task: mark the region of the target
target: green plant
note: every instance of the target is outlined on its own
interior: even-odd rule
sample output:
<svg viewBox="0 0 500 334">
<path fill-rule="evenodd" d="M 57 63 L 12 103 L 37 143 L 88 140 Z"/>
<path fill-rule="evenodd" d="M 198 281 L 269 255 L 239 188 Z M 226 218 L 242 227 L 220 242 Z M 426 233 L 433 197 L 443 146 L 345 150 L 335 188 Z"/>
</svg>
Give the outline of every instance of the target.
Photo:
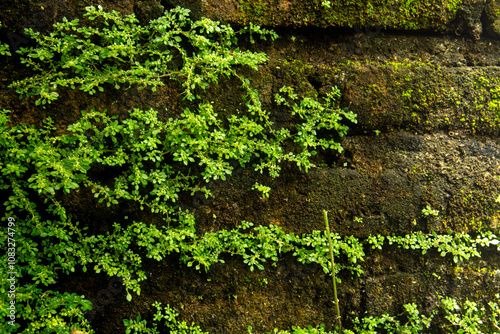
<svg viewBox="0 0 500 334">
<path fill-rule="evenodd" d="M 297 115 L 304 121 L 297 126 L 297 133 L 294 140 L 305 150 L 298 156 L 308 157 L 317 153 L 314 150 L 319 147 L 323 149 L 333 149 L 342 152 L 343 150 L 342 146 L 333 139 L 322 138 L 318 140 L 314 140 L 317 129 L 335 130 L 340 137 L 344 136 L 349 128 L 347 124 L 341 124 L 342 120 L 346 119 L 353 123 L 357 123 L 356 119 L 357 115 L 350 111 L 346 108 L 342 109 L 338 107 L 336 101 L 341 97 L 340 90 L 336 87 L 332 87 L 331 92 L 327 93 L 322 102 L 312 98 L 306 97 L 301 100 L 292 87 L 283 87 L 278 91 L 285 95 L 276 94 L 275 99 L 278 105 L 283 105 L 292 108 L 292 115 Z M 310 147 L 314 151 L 309 151 Z"/>
<path fill-rule="evenodd" d="M 21 60 L 36 74 L 11 84 L 22 97 L 35 96 L 35 104 L 47 104 L 57 99 L 62 88 L 80 89 L 91 94 L 108 88 L 155 87 L 163 85 L 165 80 L 177 80 L 191 106 L 177 115 L 169 114 L 161 119 L 155 110 L 130 110 L 122 119 L 94 109 L 83 111 L 80 119 L 65 129 L 57 129 L 52 118 L 45 118 L 43 127 L 10 124 L 10 111 L 0 111 L 0 174 L 0 189 L 8 193 L 3 220 L 10 217 L 19 222 L 17 241 L 19 273 L 29 281 L 21 288 L 20 302 L 52 291 L 46 288 L 57 281 L 60 273 L 68 274 L 79 268 L 121 277 L 130 301 L 133 293 L 140 294 L 140 282 L 147 278 L 140 266 L 144 257 L 160 260 L 172 252 L 180 253 L 185 264 L 207 269 L 214 263 L 222 261 L 217 255 L 223 252 L 241 255 L 250 268 L 263 268 L 262 262 L 269 258 L 277 261 L 277 254 L 290 245 L 279 238 L 294 238 L 272 228 L 255 228 L 256 235 L 244 235 L 237 230 L 197 236 L 193 215 L 178 208 L 177 202 L 182 194 L 192 195 L 198 192 L 212 196 L 205 184 L 231 175 L 235 162 L 244 167 L 250 165 L 257 171 L 277 177 L 283 162 L 289 161 L 306 170 L 312 166 L 309 159 L 318 147 L 341 150 L 341 146 L 332 139 L 321 138 L 316 134 L 322 129 L 335 130 L 343 136 L 348 128 L 340 123 L 345 118 L 355 122 L 355 115 L 338 107 L 335 101 L 340 94 L 337 88 L 320 100 L 297 97 L 291 88 L 284 88 L 285 96 L 276 95 L 278 103 L 289 108 L 296 119 L 296 129 L 279 128 L 270 119 L 270 113 L 263 109 L 257 92 L 242 72 L 243 65 L 254 69 L 267 59 L 265 54 L 239 50 L 236 46 L 238 36 L 245 35 L 276 38 L 274 33 L 253 25 L 238 31 L 205 18 L 194 22 L 188 18 L 188 10 L 177 8 L 141 27 L 134 15 L 121 16 L 116 12 L 107 13 L 100 8 L 88 7 L 86 15 L 94 26 L 80 26 L 78 20 L 57 22 L 52 33 L 46 36 L 30 31 L 38 46 L 20 49 Z M 112 206 L 132 205 L 141 210 L 147 209 L 159 218 L 156 225 L 116 217 L 117 222 L 109 222 L 108 231 L 102 235 L 86 229 L 85 222 L 76 222 L 65 205 L 66 195 L 74 191 L 95 196 L 95 205 L 102 210 Z M 226 77 L 232 77 L 241 81 L 243 109 L 220 114 L 203 95 L 204 90 Z M 28 331 L 38 322 L 25 309 L 18 309 L 20 317 L 31 321 Z M 48 317 L 42 314 L 41 319 L 46 331 L 57 330 Z M 109 178 L 101 179 L 93 177 L 95 169 L 108 171 Z M 256 188 L 266 196 L 270 188 L 259 184 Z M 240 248 L 245 239 L 253 242 Z M 80 304 L 80 310 L 85 309 L 89 304 Z"/>
<path fill-rule="evenodd" d="M 293 255 L 302 263 L 317 263 L 321 265 L 326 273 L 331 273 L 332 267 L 328 259 L 328 252 L 327 239 L 324 233 L 317 231 L 299 236 L 292 233 L 285 233 L 280 227 L 275 225 L 254 227 L 253 223 L 244 221 L 236 229 L 205 233 L 202 238 L 189 245 L 185 245 L 182 260 L 188 266 L 194 266 L 199 270 L 204 267 L 207 271 L 213 263 L 224 263 L 220 255 L 225 253 L 242 257 L 244 263 L 248 265 L 252 272 L 255 267 L 263 271 L 266 260 L 277 262 L 280 254 L 293 251 Z M 333 251 L 336 255 L 343 253 L 351 263 L 356 263 L 364 255 L 360 241 L 347 236 L 343 242 L 338 234 L 334 234 Z M 342 264 L 336 266 L 336 271 L 347 268 L 359 275 L 363 272 L 360 268 Z"/>
<path fill-rule="evenodd" d="M 4 55 L 11 56 L 11 54 L 9 50 L 9 45 L 7 44 L 1 44 L 0 42 L 0 55 Z M 0 28 L 2 27 L 2 23 L 0 21 Z"/>
<path fill-rule="evenodd" d="M 269 196 L 269 192 L 271 189 L 270 187 L 262 185 L 258 183 L 255 183 L 252 189 L 257 190 L 261 192 L 263 197 L 266 198 L 270 197 Z"/>
<path fill-rule="evenodd" d="M 322 0 L 321 6 L 325 8 L 326 9 L 330 9 L 331 7 L 331 1 L 325 1 L 327 0 L 323 1 Z"/>
<path fill-rule="evenodd" d="M 238 76 L 236 68 L 241 65 L 257 69 L 257 65 L 267 60 L 265 54 L 248 51 L 243 51 L 232 47 L 237 43 L 239 34 L 257 34 L 262 38 L 269 36 L 273 39 L 277 37 L 275 33 L 253 25 L 237 31 L 206 18 L 193 22 L 189 17 L 189 10 L 178 7 L 165 13 L 165 15 L 149 22 L 148 26 L 141 26 L 134 14 L 122 16 L 116 11 L 106 12 L 100 7 L 91 6 L 86 8 L 85 17 L 95 22 L 95 26 L 81 26 L 78 19 L 56 23 L 52 32 L 46 36 L 29 29 L 25 30 L 37 43 L 36 47 L 22 48 L 17 52 L 23 57 L 22 62 L 38 74 L 11 84 L 21 96 L 37 96 L 36 105 L 50 103 L 59 97 L 58 87 L 78 88 L 90 94 L 112 87 L 118 89 L 136 84 L 142 87 L 151 86 L 153 90 L 164 84 L 163 79 L 169 78 L 181 82 L 186 100 L 193 100 L 199 97 L 197 89 L 206 89 L 211 83 L 217 83 L 221 76 Z M 194 48 L 196 52 L 189 52 L 185 44 Z"/>
<path fill-rule="evenodd" d="M 434 232 L 430 234 L 426 235 L 421 232 L 413 232 L 405 236 L 386 236 L 389 244 L 397 243 L 399 247 L 406 249 L 420 249 L 422 254 L 426 254 L 429 249 L 435 248 L 443 257 L 449 254 L 451 254 L 455 263 L 460 261 L 467 260 L 471 257 L 480 257 L 481 255 L 477 246 L 486 247 L 492 245 L 498 245 L 499 241 L 495 235 L 490 232 L 487 232 L 479 235 L 474 239 L 469 234 L 462 232 L 455 235 L 439 235 Z"/>
<path fill-rule="evenodd" d="M 362 224 L 363 222 L 363 218 L 361 217 L 354 217 L 353 221 L 357 223 Z"/>
<path fill-rule="evenodd" d="M 133 334 L 146 333 L 157 334 L 161 333 L 157 328 L 162 320 L 162 325 L 169 329 L 169 333 L 201 334 L 209 334 L 206 332 L 202 331 L 200 327 L 193 324 L 189 325 L 184 321 L 179 321 L 177 318 L 179 314 L 168 305 L 163 308 L 159 302 L 156 302 L 152 305 L 157 309 L 153 317 L 153 327 L 151 328 L 147 327 L 147 320 L 142 320 L 139 314 L 135 320 L 131 319 L 124 319 L 123 321 L 126 328 L 126 334 Z"/>
<path fill-rule="evenodd" d="M 352 330 L 344 330 L 344 334 L 373 334 L 378 333 L 382 330 L 391 333 L 421 333 L 430 328 L 433 321 L 438 314 L 443 314 L 446 321 L 441 326 L 442 333 L 498 333 L 499 328 L 500 310 L 498 306 L 498 301 L 499 295 L 497 294 L 497 301 L 491 301 L 486 305 L 480 306 L 478 303 L 467 300 L 463 303 L 455 299 L 447 297 L 439 297 L 439 303 L 435 309 L 431 311 L 429 315 L 425 315 L 420 313 L 416 304 L 412 303 L 404 305 L 406 322 L 402 323 L 395 317 L 387 314 L 377 317 L 370 316 L 356 319 Z"/>
<path fill-rule="evenodd" d="M 292 326 L 292 330 L 280 330 L 276 328 L 270 333 L 266 333 L 269 334 L 333 334 L 338 332 L 327 332 L 324 325 L 319 325 L 315 327 L 314 327 L 310 325 L 304 328 L 303 328 L 299 326 Z M 249 333 L 251 333 L 251 331 L 249 328 Z"/>
<path fill-rule="evenodd" d="M 372 244 L 372 249 L 377 249 L 381 250 L 384 242 L 385 236 L 381 235 L 372 235 L 370 234 L 367 239 L 368 244 Z"/>
<path fill-rule="evenodd" d="M 333 253 L 333 249 L 332 245 L 331 236 L 328 219 L 327 211 L 323 209 L 324 218 L 326 227 L 326 231 L 328 238 L 328 242 L 330 253 L 331 262 L 332 268 L 332 281 L 334 293 L 334 297 L 337 315 L 337 320 L 339 325 L 337 330 L 341 331 L 342 330 L 342 326 L 340 313 L 339 302 L 337 295 L 337 291 L 335 271 L 335 265 Z"/>
<path fill-rule="evenodd" d="M 439 211 L 434 209 L 432 209 L 430 205 L 428 205 L 423 209 L 422 210 L 422 214 L 425 216 L 433 216 L 437 217 L 439 215 Z"/>
<path fill-rule="evenodd" d="M 26 332 L 67 333 L 70 324 L 91 331 L 82 313 L 92 306 L 83 296 L 50 291 L 50 285 L 58 281 L 59 275 L 87 269 L 121 277 L 126 288 L 128 301 L 141 292 L 139 283 L 147 277 L 141 267 L 144 257 L 160 261 L 169 253 L 178 253 L 183 263 L 201 270 L 223 261 L 221 254 L 240 256 L 250 269 L 263 269 L 267 260 L 275 264 L 281 253 L 290 252 L 302 263 L 316 263 L 333 276 L 343 268 L 361 276 L 365 243 L 381 250 L 385 236 L 371 236 L 365 241 L 349 236 L 332 235 L 329 244 L 323 230 L 300 235 L 285 232 L 277 226 L 256 226 L 244 221 L 237 228 L 197 235 L 193 215 L 176 206 L 181 196 L 200 192 L 208 197 L 212 195 L 206 185 L 213 180 L 224 180 L 232 174 L 234 163 L 277 177 L 283 162 L 291 162 L 306 170 L 313 166 L 310 159 L 320 149 L 343 150 L 333 137 L 346 135 L 348 128 L 344 120 L 356 123 L 356 114 L 338 106 L 340 91 L 335 87 L 324 97 L 300 97 L 292 87 L 284 86 L 275 97 L 275 103 L 294 117 L 295 127 L 281 128 L 274 124 L 242 67 L 254 69 L 267 60 L 265 54 L 238 50 L 237 39 L 244 35 L 276 38 L 274 33 L 253 25 L 238 31 L 205 18 L 197 21 L 189 19 L 187 10 L 177 8 L 141 27 L 133 15 L 122 17 L 117 13 L 89 7 L 85 15 L 96 24 L 91 27 L 80 27 L 78 20 L 58 22 L 51 34 L 46 36 L 30 31 L 38 46 L 19 50 L 23 62 L 37 74 L 12 84 L 22 96 L 34 96 L 36 104 L 47 104 L 57 99 L 64 88 L 80 89 L 91 94 L 111 88 L 118 89 L 134 86 L 157 88 L 168 80 L 177 81 L 190 105 L 177 114 L 167 112 L 161 118 L 156 110 L 130 110 L 121 118 L 93 109 L 82 112 L 82 117 L 66 129 L 58 129 L 50 118 L 45 119 L 42 127 L 12 125 L 9 111 L 0 111 L 0 189 L 7 194 L 4 221 L 11 217 L 18 222 L 16 240 L 18 273 L 23 277 L 23 285 L 18 287 L 16 311 L 27 324 Z M 388 241 L 406 249 L 437 249 L 443 257 L 451 253 L 455 262 L 479 255 L 478 246 L 499 245 L 496 236 L 488 232 L 475 238 L 465 234 L 450 236 L 415 232 L 405 236 L 387 236 Z M 148 209 L 157 219 L 155 224 L 133 221 L 117 216 L 115 222 L 109 222 L 108 231 L 102 234 L 87 230 L 86 223 L 75 221 L 66 205 L 67 195 L 73 192 L 96 197 L 92 204 L 102 210 L 114 206 L 132 206 L 140 210 Z M 243 108 L 219 112 L 204 94 L 204 90 L 226 77 L 232 77 L 241 83 Z M 175 321 L 176 313 L 167 307 L 161 309 L 157 306 L 158 321 L 165 318 L 172 330 L 201 331 L 195 327 Z M 155 329 L 148 329 L 144 319 L 126 321 L 129 331 L 155 333 Z M 295 333 L 320 333 L 323 327 L 302 329 L 296 326 Z M 253 188 L 268 196 L 270 188 L 257 182 Z M 6 280 L 8 262 L 4 260 L 0 266 L 0 277 Z M 0 325 L 5 325 L 7 302 L 1 301 L 2 316 Z M 328 253 L 344 260 L 334 266 L 328 259 Z M 96 170 L 104 170 L 109 176 L 104 179 L 94 177 Z M 0 240 L 5 243 L 7 235 L 2 233 Z M 427 207 L 430 216 L 435 211 Z M 324 138 L 318 134 L 328 132 Z"/>
<path fill-rule="evenodd" d="M 450 323 L 442 327 L 449 328 L 455 333 L 463 334 L 461 333 L 481 334 L 486 332 L 499 333 L 496 331 L 500 331 L 500 311 L 498 303 L 493 301 L 488 302 L 488 305 L 484 305 L 482 306 L 476 302 L 467 300 L 461 305 L 457 300 L 449 297 L 441 297 L 441 307 L 445 312 L 445 319 Z M 498 302 L 499 295 L 497 293 L 496 297 Z M 489 310 L 485 307 L 488 306 Z"/>
<path fill-rule="evenodd" d="M 70 326 L 74 328 L 79 328 L 89 334 L 94 333 L 85 317 L 84 312 L 92 308 L 91 302 L 86 300 L 84 296 L 79 296 L 74 293 L 62 293 L 51 291 L 45 291 L 33 284 L 26 284 L 16 289 L 16 314 L 20 311 L 20 304 L 25 307 L 22 317 L 30 325 L 24 329 L 23 333 L 52 333 L 69 334 Z M 12 332 L 17 333 L 21 327 L 17 319 L 12 324 L 0 324 L 0 328 L 5 332 Z M 7 303 L 4 298 L 1 302 L 2 318 L 6 318 Z M 20 316 L 17 314 L 16 319 Z"/>
</svg>

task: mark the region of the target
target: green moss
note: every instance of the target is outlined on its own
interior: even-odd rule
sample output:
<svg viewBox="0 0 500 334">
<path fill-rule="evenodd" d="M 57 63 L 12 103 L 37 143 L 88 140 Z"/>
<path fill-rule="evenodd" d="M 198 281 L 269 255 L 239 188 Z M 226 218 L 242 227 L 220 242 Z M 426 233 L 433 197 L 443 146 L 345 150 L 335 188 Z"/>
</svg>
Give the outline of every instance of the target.
<svg viewBox="0 0 500 334">
<path fill-rule="evenodd" d="M 266 2 L 249 0 L 241 0 L 239 8 L 244 15 L 245 19 L 245 23 L 250 22 L 257 24 L 265 24 L 267 19 L 266 18 L 266 10 L 268 5 Z"/>
<path fill-rule="evenodd" d="M 312 74 L 313 66 L 309 63 L 304 63 L 303 61 L 296 59 L 284 59 L 281 68 L 287 77 L 286 81 L 293 82 L 300 92 L 309 96 L 317 97 L 318 93 L 311 83 L 306 79 Z"/>
<path fill-rule="evenodd" d="M 273 26 L 277 25 L 350 27 L 373 26 L 384 28 L 413 30 L 420 29 L 442 29 L 455 18 L 456 12 L 462 3 L 462 0 L 407 0 L 403 1 L 393 0 L 388 1 L 376 0 L 346 1 L 330 1 L 326 7 L 323 0 L 316 0 L 309 2 L 296 2 L 285 5 L 253 0 L 240 0 L 240 8 L 246 21 Z"/>
</svg>

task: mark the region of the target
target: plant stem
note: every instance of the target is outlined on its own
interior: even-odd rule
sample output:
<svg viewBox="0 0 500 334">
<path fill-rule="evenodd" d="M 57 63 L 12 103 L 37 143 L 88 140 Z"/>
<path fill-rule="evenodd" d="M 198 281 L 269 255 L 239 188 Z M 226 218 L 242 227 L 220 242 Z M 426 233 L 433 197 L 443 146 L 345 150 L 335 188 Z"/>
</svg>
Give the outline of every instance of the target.
<svg viewBox="0 0 500 334">
<path fill-rule="evenodd" d="M 335 304 L 336 306 L 337 318 L 339 326 L 339 333 L 343 332 L 342 331 L 341 318 L 340 314 L 339 303 L 337 295 L 336 280 L 335 265 L 334 261 L 333 250 L 330 231 L 329 226 L 327 211 L 323 210 L 327 234 L 328 236 L 330 253 L 332 266 L 332 273 L 333 285 Z"/>
</svg>

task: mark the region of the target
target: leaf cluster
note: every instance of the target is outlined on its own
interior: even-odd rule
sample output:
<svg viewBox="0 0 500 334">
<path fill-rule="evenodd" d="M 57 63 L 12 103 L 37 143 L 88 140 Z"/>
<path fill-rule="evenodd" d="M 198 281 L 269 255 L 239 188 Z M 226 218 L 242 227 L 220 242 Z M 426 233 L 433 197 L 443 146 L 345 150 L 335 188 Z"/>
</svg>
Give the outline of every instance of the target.
<svg viewBox="0 0 500 334">
<path fill-rule="evenodd" d="M 3 55 L 11 56 L 11 54 L 9 50 L 9 46 L 8 44 L 4 44 L 0 43 L 0 56 Z M 0 21 L 0 28 L 2 27 L 2 23 Z"/>
<path fill-rule="evenodd" d="M 257 70 L 259 65 L 267 60 L 265 54 L 240 50 L 236 45 L 240 35 L 276 38 L 275 33 L 254 25 L 237 30 L 205 18 L 193 22 L 188 16 L 189 10 L 176 8 L 145 26 L 140 26 L 134 15 L 122 16 L 116 12 L 105 12 L 101 8 L 87 7 L 85 16 L 92 25 L 84 26 L 77 20 L 58 22 L 48 36 L 28 30 L 37 46 L 20 49 L 21 62 L 33 70 L 34 75 L 11 84 L 22 97 L 35 96 L 37 104 L 46 104 L 58 99 L 61 88 L 78 89 L 93 94 L 108 87 L 127 89 L 133 85 L 156 88 L 169 79 L 179 82 L 185 98 L 194 102 L 176 117 L 160 120 L 156 110 L 133 110 L 122 120 L 94 109 L 82 112 L 82 117 L 60 133 L 51 118 L 46 118 L 41 128 L 25 125 L 10 126 L 10 111 L 0 111 L 0 188 L 8 194 L 4 216 L 19 220 L 17 243 L 19 274 L 32 280 L 22 288 L 32 296 L 43 294 L 45 288 L 56 282 L 60 273 L 69 274 L 79 268 L 121 277 L 131 301 L 131 292 L 140 293 L 140 282 L 147 277 L 141 267 L 144 256 L 161 261 L 170 252 L 180 253 L 187 263 L 206 268 L 218 261 L 220 252 L 241 255 L 251 268 L 260 267 L 267 257 L 276 260 L 283 242 L 266 230 L 258 231 L 257 238 L 238 232 L 222 231 L 216 236 L 196 237 L 193 215 L 177 208 L 180 195 L 200 193 L 211 196 L 206 184 L 214 180 L 224 180 L 232 173 L 234 162 L 243 167 L 250 165 L 256 170 L 278 177 L 282 162 L 290 161 L 307 170 L 312 165 L 309 159 L 318 147 L 340 149 L 331 139 L 324 142 L 315 130 L 336 130 L 342 135 L 348 129 L 338 123 L 345 117 L 354 120 L 355 115 L 339 108 L 333 100 L 339 96 L 329 95 L 321 100 L 291 98 L 291 113 L 299 115 L 297 131 L 277 127 L 270 120 L 270 113 L 263 109 L 259 94 L 239 71 L 244 66 Z M 91 234 L 75 220 L 64 204 L 64 196 L 72 192 L 87 192 L 93 193 L 97 205 L 113 206 L 134 205 L 161 217 L 159 226 L 137 222 L 128 222 L 120 217 L 105 234 Z M 244 108 L 222 118 L 210 102 L 203 100 L 199 94 L 210 85 L 230 76 L 238 78 L 245 93 L 242 97 Z M 106 180 L 93 177 L 95 169 L 112 171 Z M 41 316 L 48 331 L 55 326 L 47 316 Z M 254 187 L 266 195 L 270 188 L 260 184 Z M 288 149 L 292 142 L 299 143 L 299 149 Z M 213 246 L 225 243 L 220 249 Z"/>
<path fill-rule="evenodd" d="M 131 110 L 124 120 L 93 109 L 83 112 L 81 118 L 60 134 L 49 117 L 41 128 L 24 125 L 11 126 L 9 111 L 0 111 L 0 190 L 6 191 L 5 216 L 16 218 L 16 259 L 19 273 L 25 283 L 18 289 L 18 301 L 27 305 L 18 313 L 29 323 L 27 332 L 63 332 L 64 323 L 78 323 L 83 328 L 89 328 L 82 315 L 91 305 L 81 296 L 52 292 L 48 287 L 56 282 L 60 273 L 69 274 L 79 268 L 121 277 L 131 301 L 133 292 L 140 294 L 140 282 L 147 278 L 142 266 L 144 257 L 161 261 L 169 253 L 178 253 L 185 264 L 201 270 L 222 262 L 225 254 L 240 256 L 251 269 L 263 269 L 266 261 L 276 263 L 281 253 L 292 252 L 301 263 L 319 263 L 327 274 L 333 269 L 328 259 L 328 243 L 323 230 L 300 236 L 285 232 L 277 226 L 256 226 L 246 221 L 233 230 L 222 230 L 197 236 L 193 214 L 178 208 L 181 196 L 199 193 L 211 197 L 207 184 L 215 180 L 224 180 L 232 174 L 235 164 L 277 177 L 285 161 L 307 170 L 313 166 L 310 158 L 320 150 L 332 149 L 341 152 L 343 147 L 335 140 L 345 135 L 348 129 L 345 120 L 356 123 L 356 114 L 338 106 L 340 92 L 335 86 L 324 98 L 299 97 L 292 87 L 283 86 L 274 98 L 277 105 L 287 110 L 296 121 L 294 128 L 281 128 L 272 122 L 270 113 L 262 108 L 259 94 L 240 70 L 243 65 L 255 70 L 267 59 L 265 54 L 240 50 L 237 46 L 239 36 L 246 35 L 275 39 L 275 33 L 254 25 L 237 30 L 205 18 L 194 21 L 190 19 L 188 10 L 176 8 L 145 26 L 139 25 L 135 16 L 103 11 L 100 7 L 88 7 L 85 16 L 93 25 L 83 27 L 78 20 L 59 22 L 48 36 L 29 31 L 38 46 L 20 49 L 21 61 L 34 71 L 35 75 L 11 84 L 21 96 L 35 96 L 37 104 L 46 104 L 56 100 L 62 87 L 77 89 L 93 94 L 106 88 L 125 89 L 135 85 L 154 88 L 164 85 L 167 79 L 177 81 L 183 89 L 183 96 L 192 103 L 177 116 L 161 120 L 156 110 Z M 445 236 L 414 233 L 407 236 L 371 236 L 365 241 L 349 236 L 333 235 L 333 252 L 340 260 L 336 270 L 346 269 L 361 276 L 365 243 L 381 250 L 385 239 L 406 249 L 436 249 L 444 256 L 451 253 L 456 261 L 480 255 L 477 246 L 498 245 L 498 239 L 493 234 L 484 234 L 474 239 L 468 235 Z M 105 234 L 92 233 L 75 220 L 63 203 L 66 194 L 86 191 L 92 193 L 98 206 L 104 207 L 132 205 L 159 217 L 160 223 L 153 225 L 118 217 Z M 202 99 L 201 92 L 226 77 L 236 77 L 241 83 L 243 108 L 221 116 L 212 103 Z M 171 330 L 200 333 L 199 328 L 177 321 L 177 314 L 170 307 L 162 308 L 158 303 L 156 321 L 163 319 Z M 126 321 L 129 332 L 156 333 L 146 328 L 144 319 Z M 93 178 L 95 169 L 111 171 L 106 179 Z M 270 188 L 257 182 L 253 188 L 268 197 Z M 6 280 L 7 270 L 1 270 L 0 277 Z M 8 235 L 0 235 L 0 241 L 5 242 Z M 296 333 L 308 332 L 297 327 Z M 6 49 L 0 48 L 0 54 L 6 54 Z M 0 266 L 5 269 L 5 259 Z"/>
<path fill-rule="evenodd" d="M 189 325 L 186 321 L 181 321 L 176 318 L 180 315 L 169 305 L 163 306 L 158 301 L 152 304 L 156 309 L 152 322 L 153 328 L 148 327 L 147 320 L 142 320 L 140 315 L 135 319 L 124 319 L 124 324 L 126 327 L 126 334 L 134 334 L 145 333 L 158 334 L 162 332 L 157 329 L 160 325 L 167 328 L 170 333 L 203 334 L 210 334 L 207 332 L 202 331 L 200 327 L 193 324 Z"/>
<path fill-rule="evenodd" d="M 264 39 L 268 37 L 274 40 L 277 36 L 274 32 L 255 26 L 246 27 L 236 31 L 230 26 L 205 18 L 195 21 L 189 19 L 189 10 L 178 7 L 166 12 L 163 16 L 151 21 L 145 26 L 141 26 L 134 14 L 122 15 L 116 11 L 106 12 L 101 7 L 88 6 L 84 15 L 93 25 L 82 26 L 79 19 L 69 21 L 65 18 L 54 25 L 54 29 L 48 36 L 27 28 L 26 33 L 38 44 L 33 47 L 21 48 L 17 51 L 22 57 L 22 62 L 38 74 L 11 84 L 21 96 L 36 96 L 36 105 L 50 103 L 59 98 L 58 87 L 77 88 L 90 94 L 102 91 L 109 86 L 119 89 L 123 87 L 128 88 L 135 84 L 141 87 L 151 87 L 154 91 L 159 86 L 165 85 L 163 79 L 168 78 L 179 82 L 184 89 L 183 93 L 186 99 L 193 100 L 198 97 L 197 89 L 206 89 L 211 83 L 217 83 L 220 77 L 237 75 L 237 69 L 244 65 L 256 70 L 267 58 L 264 53 L 245 51 L 235 47 L 238 42 L 238 37 L 244 34 L 256 34 Z"/>
<path fill-rule="evenodd" d="M 431 234 L 424 234 L 421 232 L 413 232 L 404 236 L 386 236 L 390 245 L 394 243 L 405 249 L 421 250 L 422 254 L 426 254 L 428 250 L 433 248 L 438 251 L 441 256 L 445 256 L 451 254 L 455 263 L 466 260 L 472 257 L 481 257 L 478 247 L 487 247 L 491 245 L 498 245 L 500 242 L 496 236 L 490 232 L 485 232 L 479 235 L 475 238 L 464 232 L 461 232 L 454 235 L 450 234 L 439 235 L 433 231 Z"/>
</svg>

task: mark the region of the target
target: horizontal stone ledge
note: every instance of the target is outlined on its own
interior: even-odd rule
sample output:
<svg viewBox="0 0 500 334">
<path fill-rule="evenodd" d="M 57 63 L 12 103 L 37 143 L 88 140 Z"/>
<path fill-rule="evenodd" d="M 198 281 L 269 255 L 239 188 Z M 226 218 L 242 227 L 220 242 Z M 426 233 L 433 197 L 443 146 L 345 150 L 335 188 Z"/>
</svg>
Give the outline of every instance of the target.
<svg viewBox="0 0 500 334">
<path fill-rule="evenodd" d="M 190 8 L 197 17 L 205 16 L 215 20 L 238 25 L 245 25 L 251 23 L 272 27 L 362 27 L 371 26 L 383 29 L 412 30 L 430 30 L 471 35 L 476 38 L 480 37 L 483 27 L 481 17 L 484 12 L 485 27 L 493 34 L 500 33 L 496 27 L 500 25 L 497 21 L 497 8 L 500 4 L 500 0 L 416 0 L 410 1 L 388 0 L 360 0 L 344 1 L 332 0 L 328 1 L 322 0 L 201 0 L 191 1 L 171 0 L 172 5 Z"/>
<path fill-rule="evenodd" d="M 275 28 L 280 27 L 296 28 L 311 27 L 356 28 L 363 32 L 369 28 L 373 30 L 434 31 L 465 36 L 471 36 L 478 40 L 483 34 L 500 38 L 500 0 L 355 0 L 194 0 L 171 0 L 167 1 L 153 0 L 143 1 L 128 0 L 116 2 L 112 1 L 102 4 L 106 10 L 116 10 L 124 14 L 135 13 L 142 23 L 146 23 L 162 14 L 163 10 L 177 6 L 190 9 L 194 18 L 207 17 L 217 21 L 238 26 L 247 25 L 251 23 Z M 27 27 L 33 27 L 42 32 L 50 30 L 52 24 L 64 17 L 70 19 L 77 18 L 87 4 L 78 2 L 68 3 L 62 0 L 47 0 L 44 6 L 32 5 L 28 0 L 24 0 L 5 8 L 4 15 L 0 14 L 0 20 L 8 31 L 21 31 Z"/>
</svg>

